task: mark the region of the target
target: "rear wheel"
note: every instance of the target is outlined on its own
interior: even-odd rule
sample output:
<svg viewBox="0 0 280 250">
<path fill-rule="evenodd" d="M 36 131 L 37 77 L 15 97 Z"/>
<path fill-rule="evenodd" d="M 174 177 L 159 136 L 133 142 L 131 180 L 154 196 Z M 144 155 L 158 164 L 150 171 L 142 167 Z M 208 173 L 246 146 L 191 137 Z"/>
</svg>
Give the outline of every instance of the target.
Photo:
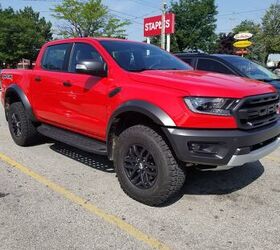
<svg viewBox="0 0 280 250">
<path fill-rule="evenodd" d="M 11 104 L 8 111 L 8 119 L 9 129 L 12 137 L 14 141 L 17 145 L 23 146 L 27 146 L 32 145 L 38 142 L 41 138 L 34 125 L 27 115 L 24 108 L 23 104 L 20 102 L 16 102 Z"/>
<path fill-rule="evenodd" d="M 169 147 L 164 140 L 161 135 L 149 127 L 141 125 L 137 125 L 127 129 L 119 136 L 114 154 L 114 162 L 119 181 L 122 188 L 130 197 L 145 204 L 153 206 L 157 206 L 165 203 L 179 192 L 185 181 L 185 173 L 174 157 Z"/>
</svg>

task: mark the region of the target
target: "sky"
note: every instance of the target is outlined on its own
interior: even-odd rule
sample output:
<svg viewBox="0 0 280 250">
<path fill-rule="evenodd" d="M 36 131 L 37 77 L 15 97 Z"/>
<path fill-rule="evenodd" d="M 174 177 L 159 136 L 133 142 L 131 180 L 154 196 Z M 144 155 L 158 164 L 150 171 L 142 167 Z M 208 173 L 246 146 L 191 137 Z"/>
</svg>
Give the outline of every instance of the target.
<svg viewBox="0 0 280 250">
<path fill-rule="evenodd" d="M 264 14 L 266 9 L 273 3 L 277 2 L 277 0 L 215 0 L 218 9 L 217 22 L 217 27 L 216 32 L 229 32 L 238 24 L 243 20 L 248 19 L 257 22 L 261 22 L 261 19 Z M 161 6 L 162 0 L 103 0 L 103 4 L 107 5 L 111 13 L 112 14 L 119 18 L 128 19 L 133 23 L 127 28 L 128 39 L 140 41 L 144 40 L 143 33 L 143 17 L 158 15 L 161 13 Z M 52 22 L 55 30 L 58 21 L 52 17 L 50 9 L 60 2 L 62 0 L 0 0 L 1 8 L 6 8 L 10 6 L 15 9 L 20 9 L 26 6 L 31 6 L 35 11 L 39 11 L 41 15 Z M 167 0 L 167 4 L 170 4 L 171 0 Z"/>
</svg>

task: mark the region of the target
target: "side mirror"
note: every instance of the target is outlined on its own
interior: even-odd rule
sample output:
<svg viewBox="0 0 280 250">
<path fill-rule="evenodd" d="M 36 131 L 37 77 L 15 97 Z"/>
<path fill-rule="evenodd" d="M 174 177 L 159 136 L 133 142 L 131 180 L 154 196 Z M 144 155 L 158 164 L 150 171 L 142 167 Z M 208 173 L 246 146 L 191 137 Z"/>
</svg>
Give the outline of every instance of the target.
<svg viewBox="0 0 280 250">
<path fill-rule="evenodd" d="M 89 74 L 92 75 L 102 77 L 106 77 L 107 75 L 107 71 L 105 63 L 101 63 L 93 60 L 81 60 L 83 61 L 79 61 L 76 65 L 76 69 L 75 67 L 77 73 Z"/>
</svg>

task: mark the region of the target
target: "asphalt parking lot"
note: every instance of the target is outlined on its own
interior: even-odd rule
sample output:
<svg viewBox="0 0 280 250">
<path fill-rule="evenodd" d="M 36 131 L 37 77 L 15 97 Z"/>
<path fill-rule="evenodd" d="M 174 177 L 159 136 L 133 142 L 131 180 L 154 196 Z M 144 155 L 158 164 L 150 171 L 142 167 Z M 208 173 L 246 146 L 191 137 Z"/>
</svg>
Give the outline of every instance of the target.
<svg viewBox="0 0 280 250">
<path fill-rule="evenodd" d="M 168 249 L 280 249 L 280 149 L 261 161 L 223 172 L 190 172 L 181 195 L 165 207 L 156 208 L 143 205 L 127 197 L 120 188 L 111 163 L 106 158 L 86 153 L 59 143 L 50 142 L 32 147 L 22 148 L 15 145 L 9 134 L 2 107 L 0 109 L 0 249 L 149 249 L 153 248 Z"/>
</svg>

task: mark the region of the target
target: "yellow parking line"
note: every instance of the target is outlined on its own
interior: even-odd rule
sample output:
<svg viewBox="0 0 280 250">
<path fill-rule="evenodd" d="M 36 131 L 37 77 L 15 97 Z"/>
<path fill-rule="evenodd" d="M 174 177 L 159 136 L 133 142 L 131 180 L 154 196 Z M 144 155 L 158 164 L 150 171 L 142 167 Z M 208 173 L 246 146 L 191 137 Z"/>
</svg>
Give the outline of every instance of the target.
<svg viewBox="0 0 280 250">
<path fill-rule="evenodd" d="M 266 158 L 273 161 L 280 163 L 280 158 L 272 156 L 268 156 L 264 157 Z"/>
<path fill-rule="evenodd" d="M 89 203 L 84 199 L 76 195 L 70 191 L 59 185 L 38 174 L 30 169 L 22 165 L 4 154 L 0 152 L 0 160 L 6 163 L 15 168 L 34 179 L 40 183 L 45 185 L 52 190 L 57 193 L 61 195 L 72 202 L 81 206 L 88 211 L 103 219 L 105 221 L 116 226 L 138 240 L 144 242 L 151 247 L 155 249 L 169 249 L 169 247 L 165 245 L 156 239 L 142 232 L 136 228 L 134 226 L 111 214 L 106 213 L 105 211 L 97 207 L 91 203 Z"/>
</svg>

